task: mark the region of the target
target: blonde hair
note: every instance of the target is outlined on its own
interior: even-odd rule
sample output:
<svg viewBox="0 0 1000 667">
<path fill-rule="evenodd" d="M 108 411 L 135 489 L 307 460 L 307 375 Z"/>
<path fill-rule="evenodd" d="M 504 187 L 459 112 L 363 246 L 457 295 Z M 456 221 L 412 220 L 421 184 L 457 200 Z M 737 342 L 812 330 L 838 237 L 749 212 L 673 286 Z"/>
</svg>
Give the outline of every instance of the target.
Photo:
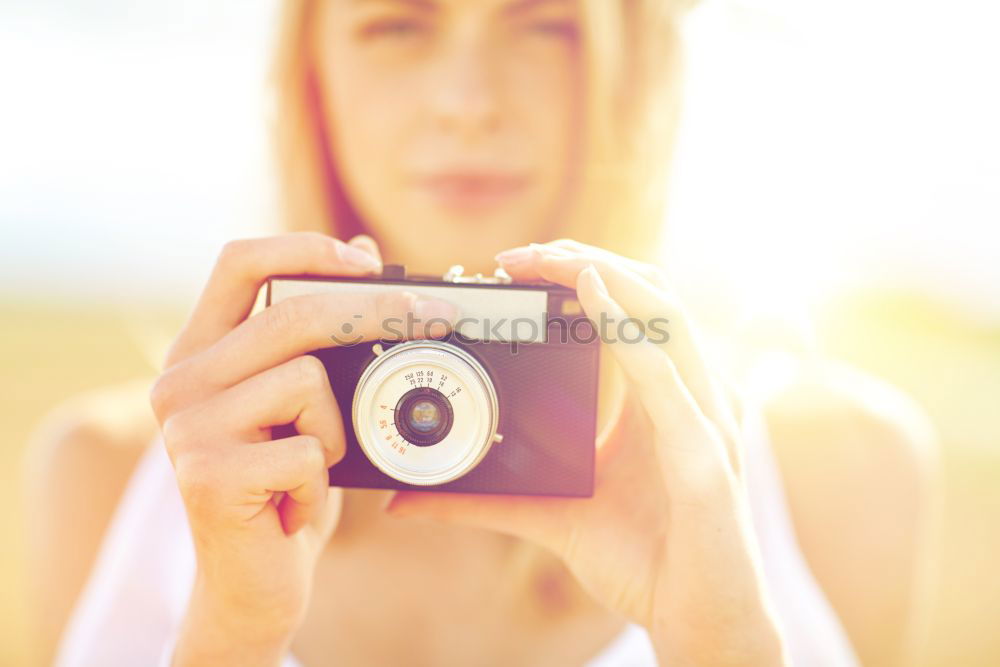
<svg viewBox="0 0 1000 667">
<path fill-rule="evenodd" d="M 556 226 L 558 236 L 569 237 L 636 258 L 653 261 L 660 245 L 669 162 L 678 117 L 680 54 L 677 20 L 689 4 L 689 0 L 581 0 L 585 108 L 579 170 L 564 221 Z M 288 0 L 284 1 L 273 72 L 275 99 L 275 136 L 278 160 L 282 225 L 285 229 L 322 231 L 344 238 L 366 231 L 336 176 L 328 137 L 319 114 L 318 93 L 310 56 L 308 26 L 316 0 Z"/>
</svg>

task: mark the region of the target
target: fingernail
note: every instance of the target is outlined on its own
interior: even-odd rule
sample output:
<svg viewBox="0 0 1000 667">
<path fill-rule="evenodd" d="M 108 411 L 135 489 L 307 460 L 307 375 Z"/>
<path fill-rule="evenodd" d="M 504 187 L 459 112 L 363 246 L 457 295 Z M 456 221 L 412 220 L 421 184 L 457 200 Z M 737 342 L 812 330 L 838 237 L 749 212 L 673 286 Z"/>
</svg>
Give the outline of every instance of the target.
<svg viewBox="0 0 1000 667">
<path fill-rule="evenodd" d="M 346 263 L 361 269 L 372 271 L 376 271 L 381 267 L 381 263 L 374 257 L 368 253 L 354 246 L 347 244 L 338 244 L 339 253 L 340 259 Z"/>
<path fill-rule="evenodd" d="M 575 258 L 574 254 L 561 248 L 558 248 L 543 244 L 532 243 L 527 247 L 545 259 L 551 259 L 558 260 Z"/>
<path fill-rule="evenodd" d="M 530 246 L 525 246 L 507 250 L 497 254 L 494 259 L 499 263 L 505 266 L 513 266 L 525 264 L 533 260 L 537 255 L 536 251 Z"/>
</svg>

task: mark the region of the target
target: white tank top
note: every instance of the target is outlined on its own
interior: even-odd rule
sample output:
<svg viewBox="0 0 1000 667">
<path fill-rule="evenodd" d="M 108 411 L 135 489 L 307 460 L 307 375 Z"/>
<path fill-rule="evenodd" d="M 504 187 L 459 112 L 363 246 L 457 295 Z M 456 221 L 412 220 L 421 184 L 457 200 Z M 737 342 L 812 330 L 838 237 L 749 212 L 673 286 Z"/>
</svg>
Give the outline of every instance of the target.
<svg viewBox="0 0 1000 667">
<path fill-rule="evenodd" d="M 93 569 L 61 640 L 55 664 L 61 667 L 136 665 L 169 665 L 175 635 L 183 615 L 195 573 L 195 555 L 183 504 L 176 485 L 173 470 L 159 437 L 141 459 L 128 484 L 105 535 Z M 746 404 L 742 425 L 747 487 L 768 593 L 782 629 L 792 665 L 847 666 L 858 664 L 843 629 L 808 568 L 796 542 L 761 409 Z M 585 665 L 589 667 L 643 667 L 657 665 L 650 638 L 641 626 L 630 624 Z M 283 667 L 301 667 L 291 653 L 284 658 Z"/>
</svg>

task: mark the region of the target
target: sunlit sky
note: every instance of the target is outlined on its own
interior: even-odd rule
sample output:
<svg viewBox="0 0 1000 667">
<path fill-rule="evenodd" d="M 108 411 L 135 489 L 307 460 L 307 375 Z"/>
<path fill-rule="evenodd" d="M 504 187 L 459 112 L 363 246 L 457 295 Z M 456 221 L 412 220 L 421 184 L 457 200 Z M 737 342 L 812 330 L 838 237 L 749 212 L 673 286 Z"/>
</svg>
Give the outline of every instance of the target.
<svg viewBox="0 0 1000 667">
<path fill-rule="evenodd" d="M 895 0 L 705 0 L 689 19 L 686 108 L 671 188 L 670 234 L 664 256 L 685 290 L 725 293 L 730 300 L 769 307 L 818 299 L 850 284 L 902 287 L 932 294 L 992 323 L 1000 323 L 1000 89 L 998 81 L 1000 7 L 987 1 L 920 2 Z M 188 301 L 196 295 L 221 244 L 228 238 L 266 233 L 271 227 L 273 194 L 265 132 L 263 80 L 268 57 L 274 0 L 208 0 L 166 3 L 141 0 L 88 3 L 48 0 L 0 3 L 0 291 L 89 301 Z"/>
</svg>

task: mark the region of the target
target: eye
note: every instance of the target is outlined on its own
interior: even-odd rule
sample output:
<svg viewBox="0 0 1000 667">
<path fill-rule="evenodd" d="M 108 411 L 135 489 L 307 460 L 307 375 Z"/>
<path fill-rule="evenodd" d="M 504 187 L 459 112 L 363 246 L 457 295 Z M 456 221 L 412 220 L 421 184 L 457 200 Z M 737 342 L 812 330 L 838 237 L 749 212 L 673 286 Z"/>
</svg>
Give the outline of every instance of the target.
<svg viewBox="0 0 1000 667">
<path fill-rule="evenodd" d="M 427 28 L 422 22 L 411 19 L 384 19 L 375 21 L 363 26 L 360 32 L 363 37 L 377 39 L 404 39 L 419 36 L 425 33 Z"/>
<path fill-rule="evenodd" d="M 576 21 L 568 19 L 554 19 L 550 20 L 540 20 L 529 23 L 527 26 L 528 31 L 535 35 L 572 41 L 577 39 L 579 35 L 579 29 Z"/>
</svg>

